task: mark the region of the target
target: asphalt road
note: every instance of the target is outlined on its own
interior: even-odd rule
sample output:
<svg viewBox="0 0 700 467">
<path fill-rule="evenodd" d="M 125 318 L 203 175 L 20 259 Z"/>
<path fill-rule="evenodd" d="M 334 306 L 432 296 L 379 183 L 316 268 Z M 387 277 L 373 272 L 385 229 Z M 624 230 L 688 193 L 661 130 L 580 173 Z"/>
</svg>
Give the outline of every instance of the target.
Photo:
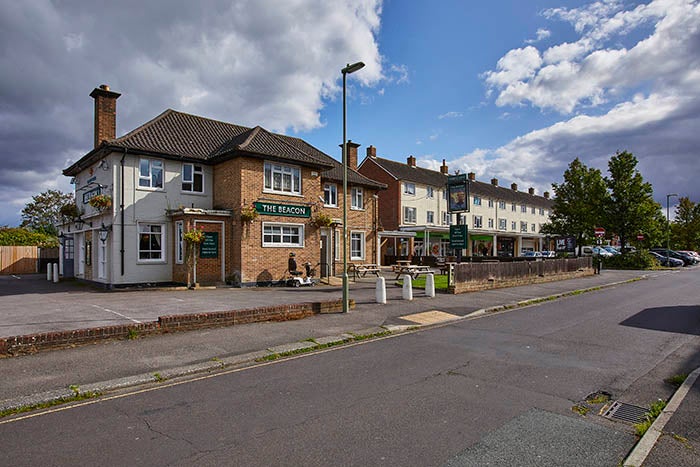
<svg viewBox="0 0 700 467">
<path fill-rule="evenodd" d="M 0 447 L 5 465 L 448 465 L 617 465 L 637 441 L 629 425 L 601 418 L 593 409 L 585 418 L 572 412 L 572 406 L 599 389 L 610 392 L 614 398 L 642 405 L 671 394 L 662 379 L 697 360 L 700 353 L 700 314 L 696 274 L 673 274 L 477 319 L 461 321 L 423 331 L 184 381 L 167 382 L 79 405 L 0 421 Z"/>
</svg>

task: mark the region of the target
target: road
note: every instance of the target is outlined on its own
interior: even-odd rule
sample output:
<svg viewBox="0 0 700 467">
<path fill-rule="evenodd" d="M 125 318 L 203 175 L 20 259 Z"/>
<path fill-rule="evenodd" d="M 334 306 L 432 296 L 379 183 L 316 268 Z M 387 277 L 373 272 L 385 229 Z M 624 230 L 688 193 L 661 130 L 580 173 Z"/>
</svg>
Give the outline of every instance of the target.
<svg viewBox="0 0 700 467">
<path fill-rule="evenodd" d="M 417 332 L 183 381 L 170 381 L 84 403 L 0 421 L 0 443 L 5 465 L 484 465 L 617 465 L 637 441 L 629 425 L 603 418 L 592 411 L 584 417 L 573 412 L 571 407 L 599 389 L 609 392 L 614 398 L 642 406 L 672 393 L 662 379 L 700 360 L 700 297 L 697 288 L 698 271 L 663 276 L 473 320 L 463 320 Z"/>
</svg>

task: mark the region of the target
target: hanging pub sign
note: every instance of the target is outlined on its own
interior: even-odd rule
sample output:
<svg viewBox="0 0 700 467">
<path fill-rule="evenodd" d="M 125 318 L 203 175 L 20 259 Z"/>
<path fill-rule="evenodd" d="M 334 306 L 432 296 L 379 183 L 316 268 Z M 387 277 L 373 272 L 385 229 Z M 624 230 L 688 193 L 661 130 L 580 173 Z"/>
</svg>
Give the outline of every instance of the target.
<svg viewBox="0 0 700 467">
<path fill-rule="evenodd" d="M 281 216 L 298 217 L 309 218 L 311 215 L 311 206 L 272 203 L 266 202 L 254 202 L 253 204 L 257 212 L 262 215 Z"/>
<path fill-rule="evenodd" d="M 469 212 L 469 183 L 466 174 L 460 174 L 458 175 L 448 176 L 447 190 L 448 192 L 448 212 Z"/>
</svg>

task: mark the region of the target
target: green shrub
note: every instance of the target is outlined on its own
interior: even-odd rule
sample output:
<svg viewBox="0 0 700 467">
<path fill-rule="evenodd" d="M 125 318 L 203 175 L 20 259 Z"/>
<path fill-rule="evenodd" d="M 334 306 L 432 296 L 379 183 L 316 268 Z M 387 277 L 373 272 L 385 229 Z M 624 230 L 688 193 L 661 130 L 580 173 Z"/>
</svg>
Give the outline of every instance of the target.
<svg viewBox="0 0 700 467">
<path fill-rule="evenodd" d="M 40 232 L 35 232 L 22 228 L 0 228 L 0 245 L 5 246 L 38 246 L 48 248 L 59 246 L 57 237 Z"/>
<path fill-rule="evenodd" d="M 645 269 L 652 269 L 658 266 L 658 264 L 652 255 L 651 255 L 646 251 L 637 251 L 628 253 L 617 255 L 611 257 L 603 258 L 603 265 L 605 268 L 616 269 L 630 269 L 634 270 Z"/>
</svg>

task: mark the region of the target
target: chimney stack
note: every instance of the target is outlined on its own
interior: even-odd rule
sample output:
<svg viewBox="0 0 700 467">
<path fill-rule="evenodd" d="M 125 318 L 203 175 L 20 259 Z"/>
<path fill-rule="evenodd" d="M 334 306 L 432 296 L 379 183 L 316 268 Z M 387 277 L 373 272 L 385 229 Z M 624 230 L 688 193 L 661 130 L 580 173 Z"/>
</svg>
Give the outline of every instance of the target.
<svg viewBox="0 0 700 467">
<path fill-rule="evenodd" d="M 549 199 L 550 195 L 551 194 L 547 191 L 546 190 L 543 194 L 544 198 Z"/>
<path fill-rule="evenodd" d="M 446 160 L 444 159 L 443 158 L 442 165 L 440 168 L 440 170 L 441 174 L 446 175 L 448 175 L 448 167 L 446 164 Z"/>
<path fill-rule="evenodd" d="M 516 183 L 512 183 L 511 186 L 511 188 L 513 191 L 517 191 L 518 189 L 518 185 Z"/>
<path fill-rule="evenodd" d="M 416 167 L 416 159 L 413 155 L 409 155 L 407 159 L 407 165 L 414 168 Z"/>
<path fill-rule="evenodd" d="M 528 190 L 528 192 L 530 195 L 534 195 L 535 193 L 535 189 L 532 187 L 531 186 Z"/>
<path fill-rule="evenodd" d="M 348 168 L 355 170 L 357 170 L 358 166 L 357 150 L 360 144 L 355 143 L 348 139 L 347 144 L 347 160 Z M 341 151 L 343 145 L 340 143 Z"/>
<path fill-rule="evenodd" d="M 116 102 L 121 94 L 111 91 L 108 85 L 104 84 L 93 90 L 90 95 L 95 101 L 94 120 L 94 147 L 96 148 L 104 141 L 110 140 L 116 138 Z"/>
<path fill-rule="evenodd" d="M 492 178 L 491 180 L 491 184 L 494 186 L 498 186 L 499 182 L 498 184 L 498 179 L 496 178 Z"/>
<path fill-rule="evenodd" d="M 367 157 L 375 158 L 377 157 L 376 152 L 376 147 L 375 147 L 371 145 L 366 149 L 366 153 Z"/>
<path fill-rule="evenodd" d="M 475 181 L 475 173 L 473 172 L 469 172 L 468 175 L 468 179 L 471 181 Z"/>
</svg>

